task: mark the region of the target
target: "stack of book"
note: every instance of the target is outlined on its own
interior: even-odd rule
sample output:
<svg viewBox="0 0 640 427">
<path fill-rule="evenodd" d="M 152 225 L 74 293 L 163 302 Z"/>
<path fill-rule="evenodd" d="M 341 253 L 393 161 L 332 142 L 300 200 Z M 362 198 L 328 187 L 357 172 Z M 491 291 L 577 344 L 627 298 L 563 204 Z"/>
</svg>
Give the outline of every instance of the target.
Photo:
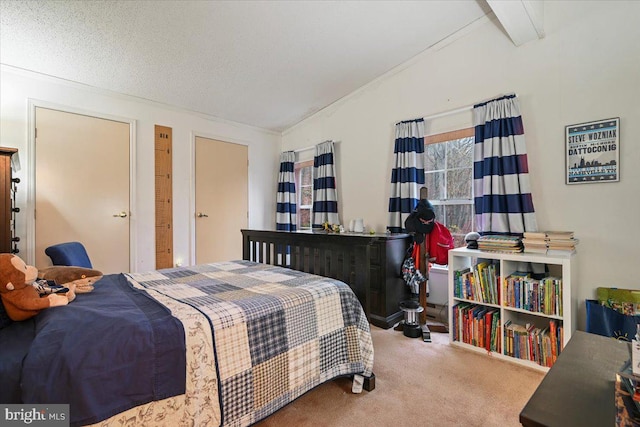
<svg viewBox="0 0 640 427">
<path fill-rule="evenodd" d="M 524 246 L 524 252 L 529 253 L 538 253 L 547 254 L 547 236 L 546 232 L 524 232 L 522 242 Z"/>
<path fill-rule="evenodd" d="M 552 255 L 564 255 L 576 253 L 576 246 L 580 241 L 574 237 L 574 232 L 570 231 L 547 231 L 546 234 L 548 251 L 547 249 L 547 254 Z"/>
<path fill-rule="evenodd" d="M 482 251 L 498 252 L 513 253 L 522 252 L 522 241 L 521 237 L 500 235 L 487 235 L 479 237 L 478 241 L 478 249 Z"/>
<path fill-rule="evenodd" d="M 575 246 L 579 243 L 578 239 L 574 238 L 574 232 L 570 231 L 544 231 L 540 232 L 524 232 L 522 241 L 524 248 L 524 252 L 531 253 L 539 253 L 553 255 L 568 255 L 576 252 Z"/>
</svg>

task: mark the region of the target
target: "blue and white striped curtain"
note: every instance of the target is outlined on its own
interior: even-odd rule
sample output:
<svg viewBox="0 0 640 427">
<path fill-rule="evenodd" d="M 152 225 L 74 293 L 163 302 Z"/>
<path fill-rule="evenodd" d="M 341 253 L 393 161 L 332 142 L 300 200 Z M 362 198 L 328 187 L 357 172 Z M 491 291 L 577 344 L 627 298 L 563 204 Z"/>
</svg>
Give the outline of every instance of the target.
<svg viewBox="0 0 640 427">
<path fill-rule="evenodd" d="M 283 231 L 296 231 L 297 225 L 296 215 L 297 211 L 295 179 L 294 175 L 295 155 L 294 151 L 290 151 L 281 153 L 280 160 L 280 168 L 278 178 L 277 205 L 276 220 L 276 230 Z"/>
<path fill-rule="evenodd" d="M 389 221 L 388 230 L 393 233 L 403 232 L 405 220 L 418 204 L 420 188 L 425 185 L 424 158 L 424 119 L 408 120 L 396 124 L 396 133 L 394 150 L 395 164 L 391 174 L 391 193 L 389 201 Z"/>
<path fill-rule="evenodd" d="M 474 161 L 474 202 L 477 231 L 481 234 L 491 234 L 520 235 L 526 231 L 537 231 L 537 225 L 529 180 L 527 154 L 522 120 L 518 101 L 515 95 L 510 95 L 487 102 L 475 105 L 473 111 L 475 130 Z"/>
<path fill-rule="evenodd" d="M 333 141 L 327 141 L 317 145 L 314 159 L 313 180 L 313 215 L 312 228 L 321 228 L 324 222 L 331 224 L 340 224 L 338 213 L 338 205 L 335 174 L 334 145 Z"/>
</svg>

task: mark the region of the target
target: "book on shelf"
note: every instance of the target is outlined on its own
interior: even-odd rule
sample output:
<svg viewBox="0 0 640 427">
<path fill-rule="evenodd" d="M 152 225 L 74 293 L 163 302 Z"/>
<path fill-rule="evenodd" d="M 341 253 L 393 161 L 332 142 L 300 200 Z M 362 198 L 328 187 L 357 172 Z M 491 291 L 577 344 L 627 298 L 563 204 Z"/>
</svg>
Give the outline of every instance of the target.
<svg viewBox="0 0 640 427">
<path fill-rule="evenodd" d="M 521 283 L 526 279 L 530 277 L 530 273 L 526 272 L 519 272 L 517 271 L 512 273 L 506 277 L 503 283 L 503 305 L 509 307 L 519 308 L 520 293 Z"/>
<path fill-rule="evenodd" d="M 574 232 L 572 231 L 546 231 L 546 238 L 549 239 L 561 239 L 565 240 L 574 238 Z"/>
<path fill-rule="evenodd" d="M 573 239 L 564 241 L 558 240 L 549 240 L 547 245 L 548 251 L 552 251 L 551 254 L 560 254 L 558 255 L 576 253 L 576 246 L 579 242 L 578 239 Z"/>
<path fill-rule="evenodd" d="M 484 341 L 484 348 L 491 352 L 491 336 L 493 328 L 493 314 L 497 310 L 493 309 L 487 311 L 485 318 L 486 323 L 484 330 L 485 334 Z"/>
<path fill-rule="evenodd" d="M 525 245 L 524 248 L 523 252 L 528 253 L 530 253 L 547 254 L 548 250 L 546 246 L 546 245 L 538 247 L 536 246 L 533 247 Z"/>
<path fill-rule="evenodd" d="M 547 239 L 547 245 L 550 247 L 557 247 L 561 248 L 564 247 L 574 247 L 579 244 L 579 239 Z"/>
<path fill-rule="evenodd" d="M 508 319 L 504 324 L 504 343 L 505 345 L 504 354 L 515 358 L 532 361 L 542 366 L 549 367 L 553 366 L 563 348 L 562 333 L 562 328 L 561 323 L 554 319 L 549 319 L 549 325 L 542 328 L 537 327 L 532 324 L 517 324 Z"/>
<path fill-rule="evenodd" d="M 542 231 L 543 232 L 524 232 L 523 235 L 524 239 L 537 240 L 545 240 L 547 236 L 546 232 Z"/>
<path fill-rule="evenodd" d="M 454 297 L 466 299 L 483 303 L 499 304 L 498 284 L 500 283 L 500 278 L 495 264 L 490 264 L 485 262 L 481 262 L 470 268 L 454 271 Z"/>
<path fill-rule="evenodd" d="M 547 251 L 547 255 L 552 256 L 566 256 L 570 255 L 575 254 L 577 253 L 576 249 L 548 249 Z"/>
<path fill-rule="evenodd" d="M 523 252 L 530 253 L 541 253 L 543 254 L 547 252 L 548 246 L 546 240 L 539 240 L 523 239 Z"/>
<path fill-rule="evenodd" d="M 504 297 L 503 306 L 526 310 L 535 313 L 539 313 L 550 315 L 562 316 L 563 310 L 562 279 L 555 277 L 547 277 L 539 280 L 530 277 L 530 273 L 514 272 L 505 279 L 503 285 Z"/>
<path fill-rule="evenodd" d="M 492 333 L 492 351 L 498 351 L 501 349 L 502 341 L 502 335 L 500 332 L 500 312 L 496 311 L 493 316 Z"/>
<path fill-rule="evenodd" d="M 535 239 L 525 238 L 521 240 L 524 245 L 537 246 L 546 246 L 547 244 L 547 239 L 540 239 L 542 240 Z"/>
<path fill-rule="evenodd" d="M 550 333 L 552 338 L 551 341 L 551 352 L 553 360 L 552 359 L 552 364 L 554 363 L 557 358 L 558 351 L 557 332 L 557 322 L 554 320 L 550 320 Z"/>
<path fill-rule="evenodd" d="M 485 349 L 488 351 L 495 351 L 500 347 L 499 335 L 500 313 L 498 309 L 477 304 L 472 304 L 465 302 L 460 302 L 453 307 L 453 340 L 461 342 Z"/>
<path fill-rule="evenodd" d="M 574 232 L 570 231 L 547 231 L 543 232 L 524 232 L 522 241 L 524 249 L 523 251 L 529 253 L 545 253 L 549 255 L 565 255 L 575 253 L 575 246 L 579 243 L 579 239 L 574 238 Z"/>
<path fill-rule="evenodd" d="M 494 252 L 515 253 L 522 252 L 522 247 L 523 249 L 521 238 L 516 236 L 498 235 L 483 235 L 478 240 L 478 249 L 485 251 Z"/>
</svg>

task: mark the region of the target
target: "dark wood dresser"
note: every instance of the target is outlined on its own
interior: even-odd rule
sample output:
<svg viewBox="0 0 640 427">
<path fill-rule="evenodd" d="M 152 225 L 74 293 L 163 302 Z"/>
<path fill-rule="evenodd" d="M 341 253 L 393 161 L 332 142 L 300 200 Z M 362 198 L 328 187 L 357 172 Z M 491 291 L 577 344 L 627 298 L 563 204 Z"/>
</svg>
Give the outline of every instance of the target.
<svg viewBox="0 0 640 427">
<path fill-rule="evenodd" d="M 11 157 L 19 151 L 15 148 L 0 147 L 0 253 L 18 253 L 16 242 L 20 239 L 14 235 L 14 216 L 18 209 L 14 204 L 14 180 L 12 176 L 12 166 Z"/>
<path fill-rule="evenodd" d="M 243 240 L 243 259 L 280 266 L 336 279 L 347 283 L 355 292 L 372 324 L 387 329 L 402 319 L 403 314 L 399 307 L 400 302 L 411 297 L 409 290 L 401 276 L 401 267 L 408 247 L 411 241 L 411 236 L 407 234 L 373 234 L 335 233 L 300 231 L 296 232 L 253 230 L 242 230 Z"/>
</svg>

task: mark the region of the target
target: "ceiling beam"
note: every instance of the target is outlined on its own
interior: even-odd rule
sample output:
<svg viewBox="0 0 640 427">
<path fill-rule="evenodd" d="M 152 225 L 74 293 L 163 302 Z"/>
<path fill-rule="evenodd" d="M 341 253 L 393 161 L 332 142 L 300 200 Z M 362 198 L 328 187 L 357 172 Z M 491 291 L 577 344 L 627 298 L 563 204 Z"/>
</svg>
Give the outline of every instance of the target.
<svg viewBox="0 0 640 427">
<path fill-rule="evenodd" d="M 487 2 L 515 45 L 519 46 L 532 40 L 543 38 L 544 34 L 543 22 L 544 18 L 544 9 L 542 0 L 487 0 Z"/>
</svg>

